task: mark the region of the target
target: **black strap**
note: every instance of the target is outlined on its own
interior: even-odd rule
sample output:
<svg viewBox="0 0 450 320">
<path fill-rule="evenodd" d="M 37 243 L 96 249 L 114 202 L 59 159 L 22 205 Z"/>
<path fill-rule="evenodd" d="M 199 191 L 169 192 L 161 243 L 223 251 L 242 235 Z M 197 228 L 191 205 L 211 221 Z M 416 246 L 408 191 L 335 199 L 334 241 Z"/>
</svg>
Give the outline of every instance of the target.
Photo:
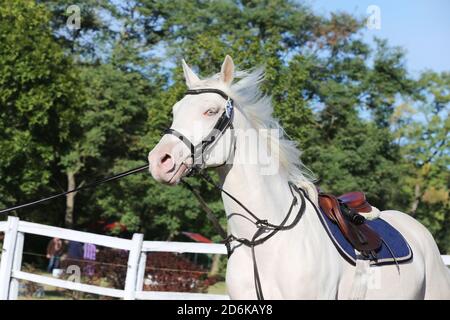
<svg viewBox="0 0 450 320">
<path fill-rule="evenodd" d="M 188 95 L 196 95 L 206 93 L 215 93 L 220 95 L 226 100 L 228 100 L 230 98 L 226 93 L 221 90 L 213 88 L 203 88 L 201 89 L 191 89 L 186 91 L 185 94 Z"/>
<path fill-rule="evenodd" d="M 191 155 L 195 153 L 195 149 L 194 146 L 187 137 L 186 138 L 183 134 L 176 130 L 171 128 L 168 128 L 163 131 L 163 134 L 171 134 L 175 136 L 180 140 L 188 147 L 191 152 Z"/>
<path fill-rule="evenodd" d="M 227 102 L 225 109 L 210 132 L 199 143 L 195 145 L 185 136 L 180 132 L 175 129 L 170 128 L 163 131 L 164 134 L 172 134 L 182 141 L 189 149 L 191 153 L 192 162 L 187 175 L 191 175 L 195 172 L 204 168 L 204 164 L 205 162 L 203 156 L 206 150 L 216 141 L 221 137 L 228 128 L 233 128 L 232 123 L 234 111 L 233 101 L 226 93 L 221 90 L 212 88 L 205 88 L 201 89 L 193 89 L 186 92 L 187 95 L 191 94 L 196 95 L 196 94 L 213 93 L 218 94 L 224 98 Z"/>
<path fill-rule="evenodd" d="M 92 183 L 82 186 L 57 194 L 38 200 L 23 204 L 1 210 L 0 213 L 1 214 L 7 213 L 16 210 L 28 207 L 34 206 L 41 203 L 61 197 L 71 193 L 95 187 L 101 184 L 119 179 L 132 174 L 146 170 L 149 168 L 149 164 L 133 169 L 102 179 L 96 181 Z"/>
<path fill-rule="evenodd" d="M 275 225 L 265 220 L 259 218 L 237 199 L 221 187 L 214 183 L 210 176 L 203 172 L 200 172 L 201 177 L 214 187 L 227 195 L 253 217 L 257 221 L 251 221 L 256 225 L 257 229 L 251 240 L 244 238 L 237 238 L 231 234 L 226 237 L 222 236 L 224 242 L 226 246 L 229 258 L 236 248 L 237 247 L 231 248 L 231 242 L 236 241 L 241 245 L 244 245 L 251 248 L 255 288 L 257 299 L 264 300 L 263 291 L 256 259 L 255 247 L 262 244 L 280 231 L 288 230 L 297 225 L 306 209 L 306 202 L 303 194 L 306 193 L 291 182 L 288 182 L 293 199 L 287 214 L 283 220 L 279 225 Z M 294 193 L 295 192 L 301 197 L 301 205 L 294 220 L 288 225 L 286 225 L 294 207 L 298 202 L 298 200 Z M 218 224 L 217 218 L 214 215 L 214 219 L 210 219 L 213 223 L 213 225 Z M 201 203 L 200 198 L 205 204 L 205 202 L 197 192 L 196 197 Z M 224 231 L 218 233 L 220 234 L 225 232 L 219 223 L 219 228 L 215 228 Z M 194 189 L 189 184 L 189 189 L 194 193 Z M 268 232 L 268 234 L 260 239 L 260 236 Z"/>
<path fill-rule="evenodd" d="M 270 223 L 266 220 L 260 219 L 241 202 L 228 192 L 215 183 L 211 178 L 206 172 L 199 172 L 202 178 L 212 185 L 215 188 L 226 194 L 230 198 L 241 207 L 251 216 L 255 219 L 254 223 L 258 226 L 260 225 L 275 229 L 286 230 L 291 229 L 294 225 L 285 226 L 279 225 L 275 225 Z M 293 197 L 293 202 L 290 209 L 291 211 L 293 206 L 297 203 L 297 199 L 294 194 L 292 190 L 294 190 L 301 195 L 302 201 L 302 207 L 304 204 L 303 194 L 299 193 L 297 186 L 293 183 L 289 182 L 291 193 Z M 297 218 L 300 219 L 300 217 Z"/>
<path fill-rule="evenodd" d="M 222 227 L 218 219 L 214 214 L 198 191 L 189 184 L 189 183 L 182 179 L 181 182 L 182 183 L 191 191 L 196 198 L 200 204 L 202 208 L 206 213 L 208 219 L 212 222 L 213 226 L 218 234 L 224 239 L 228 238 L 227 237 L 227 233 Z"/>
</svg>

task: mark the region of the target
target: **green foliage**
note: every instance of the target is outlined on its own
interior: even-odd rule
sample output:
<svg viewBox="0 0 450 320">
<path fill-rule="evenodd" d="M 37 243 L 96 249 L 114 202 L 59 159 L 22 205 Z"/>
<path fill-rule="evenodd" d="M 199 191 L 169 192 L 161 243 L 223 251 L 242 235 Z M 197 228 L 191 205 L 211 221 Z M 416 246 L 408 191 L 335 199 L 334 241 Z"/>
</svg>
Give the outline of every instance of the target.
<svg viewBox="0 0 450 320">
<path fill-rule="evenodd" d="M 68 1 L 59 1 L 42 1 L 3 2 L 0 6 L 0 180 L 0 206 L 6 206 L 65 188 L 68 174 L 73 172 L 77 184 L 144 164 L 149 150 L 159 141 L 161 129 L 170 125 L 172 105 L 183 96 L 185 86 L 180 63 L 182 57 L 205 77 L 217 72 L 225 54 L 231 55 L 241 70 L 264 65 L 267 78 L 262 90 L 273 97 L 274 110 L 289 136 L 297 141 L 303 152 L 303 160 L 318 176 L 321 189 L 337 193 L 360 189 L 366 191 L 371 202 L 381 209 L 395 208 L 413 214 L 432 231 L 442 251 L 450 251 L 448 179 L 449 73 L 426 72 L 417 80 L 412 79 L 405 68 L 403 49 L 390 46 L 385 40 L 377 39 L 375 48 L 370 48 L 359 35 L 364 22 L 346 13 L 335 13 L 326 19 L 297 1 L 159 1 L 149 0 L 127 1 L 78 1 L 81 11 L 81 30 L 71 30 L 66 27 Z M 145 232 L 147 239 L 178 239 L 181 231 L 195 231 L 218 240 L 217 236 L 193 196 L 184 187 L 167 188 L 141 173 L 90 192 L 76 194 L 75 215 L 78 226 L 84 226 L 101 219 L 122 222 L 131 231 Z M 58 225 L 64 222 L 65 203 L 57 202 L 31 212 L 29 219 Z M 197 186 L 225 225 L 220 195 L 202 182 L 191 177 L 191 183 Z"/>
<path fill-rule="evenodd" d="M 404 103 L 397 108 L 391 118 L 391 122 L 397 143 L 401 145 L 401 154 L 406 161 L 407 173 L 402 180 L 411 201 L 407 211 L 425 224 L 435 236 L 442 251 L 448 251 L 450 247 L 448 228 L 450 224 L 450 213 L 449 189 L 450 173 L 448 165 L 450 160 L 449 138 L 450 122 L 449 118 L 450 104 L 450 73 L 446 72 L 439 74 L 432 72 L 424 72 L 418 81 L 417 100 Z"/>
<path fill-rule="evenodd" d="M 49 190 L 47 186 L 53 177 L 53 169 L 57 165 L 61 153 L 66 150 L 72 122 L 76 120 L 77 106 L 76 76 L 70 57 L 65 56 L 63 50 L 54 40 L 49 24 L 49 15 L 43 6 L 37 5 L 32 1 L 8 2 L 0 4 L 0 143 L 1 154 L 0 159 L 0 205 L 5 206 L 27 200 Z"/>
</svg>

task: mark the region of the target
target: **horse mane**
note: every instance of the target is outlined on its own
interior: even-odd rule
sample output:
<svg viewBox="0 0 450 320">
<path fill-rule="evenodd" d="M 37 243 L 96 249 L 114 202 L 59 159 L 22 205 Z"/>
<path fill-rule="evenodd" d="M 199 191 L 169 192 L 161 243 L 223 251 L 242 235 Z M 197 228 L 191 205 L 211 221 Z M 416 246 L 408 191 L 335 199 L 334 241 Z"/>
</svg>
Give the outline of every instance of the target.
<svg viewBox="0 0 450 320">
<path fill-rule="evenodd" d="M 273 109 L 271 96 L 263 95 L 260 89 L 260 85 L 264 80 L 264 68 L 258 68 L 252 71 L 235 71 L 235 78 L 240 79 L 229 87 L 224 86 L 219 80 L 219 73 L 211 77 L 200 81 L 195 87 L 212 87 L 219 88 L 231 96 L 255 129 L 274 129 L 279 130 L 279 136 L 269 136 L 270 142 L 269 148 L 273 152 L 278 152 L 277 156 L 280 162 L 281 169 L 286 173 L 289 180 L 305 190 L 312 201 L 317 204 L 318 202 L 318 194 L 314 182 L 316 178 L 310 169 L 309 169 L 301 162 L 301 152 L 296 142 L 290 139 L 287 135 L 277 119 L 273 115 Z"/>
</svg>

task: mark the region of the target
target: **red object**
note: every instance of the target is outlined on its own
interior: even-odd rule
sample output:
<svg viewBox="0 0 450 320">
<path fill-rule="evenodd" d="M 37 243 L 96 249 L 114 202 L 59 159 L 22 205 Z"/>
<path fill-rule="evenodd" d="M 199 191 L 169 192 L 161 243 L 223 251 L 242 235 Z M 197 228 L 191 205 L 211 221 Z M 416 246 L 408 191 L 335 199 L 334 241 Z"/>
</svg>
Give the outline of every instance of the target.
<svg viewBox="0 0 450 320">
<path fill-rule="evenodd" d="M 123 224 L 118 222 L 114 222 L 109 224 L 108 224 L 104 226 L 104 230 L 106 231 L 110 231 L 114 229 L 115 228 L 119 227 L 121 232 L 123 232 L 127 230 L 126 226 Z"/>
<path fill-rule="evenodd" d="M 212 243 L 213 241 L 197 233 L 185 232 L 181 232 L 185 235 L 191 239 L 197 242 L 204 243 Z"/>
</svg>

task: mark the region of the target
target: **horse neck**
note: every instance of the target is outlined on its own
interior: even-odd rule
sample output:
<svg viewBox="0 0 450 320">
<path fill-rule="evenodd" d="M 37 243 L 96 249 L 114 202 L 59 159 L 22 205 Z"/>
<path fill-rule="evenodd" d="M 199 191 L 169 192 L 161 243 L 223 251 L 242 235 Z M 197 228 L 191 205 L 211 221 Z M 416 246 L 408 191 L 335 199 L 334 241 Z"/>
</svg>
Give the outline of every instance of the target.
<svg viewBox="0 0 450 320">
<path fill-rule="evenodd" d="M 222 178 L 223 182 L 223 189 L 227 191 L 244 205 L 261 220 L 267 220 L 273 224 L 280 224 L 287 213 L 292 200 L 292 198 L 287 181 L 279 176 L 275 177 L 262 176 L 256 173 L 254 168 L 250 168 L 245 165 L 233 165 L 233 168 Z M 253 221 L 256 221 L 244 209 L 233 200 L 225 194 L 222 194 L 225 209 L 228 219 L 229 232 L 239 237 L 251 238 L 256 230 L 254 225 L 240 215 L 242 215 Z M 231 215 L 236 213 L 240 214 L 238 215 Z"/>
<path fill-rule="evenodd" d="M 248 143 L 247 138 L 240 137 L 236 134 L 236 147 L 234 163 L 218 170 L 219 175 L 221 179 L 223 189 L 227 191 L 249 209 L 254 214 L 260 219 L 267 220 L 273 224 L 280 224 L 286 216 L 293 199 L 288 182 L 287 175 L 278 170 L 271 174 L 266 174 L 264 169 L 260 164 L 248 163 L 242 156 L 245 148 L 244 143 Z M 256 221 L 242 207 L 224 193 L 222 193 L 224 205 L 228 220 L 228 232 L 236 236 L 251 239 L 256 230 L 256 226 L 248 220 Z M 287 221 L 291 221 L 296 214 L 293 213 L 292 218 Z M 237 159 L 244 159 L 244 161 L 238 161 Z M 249 143 L 257 143 L 254 140 Z M 267 162 L 264 167 L 267 168 Z M 241 217 L 246 216 L 248 219 Z"/>
</svg>

